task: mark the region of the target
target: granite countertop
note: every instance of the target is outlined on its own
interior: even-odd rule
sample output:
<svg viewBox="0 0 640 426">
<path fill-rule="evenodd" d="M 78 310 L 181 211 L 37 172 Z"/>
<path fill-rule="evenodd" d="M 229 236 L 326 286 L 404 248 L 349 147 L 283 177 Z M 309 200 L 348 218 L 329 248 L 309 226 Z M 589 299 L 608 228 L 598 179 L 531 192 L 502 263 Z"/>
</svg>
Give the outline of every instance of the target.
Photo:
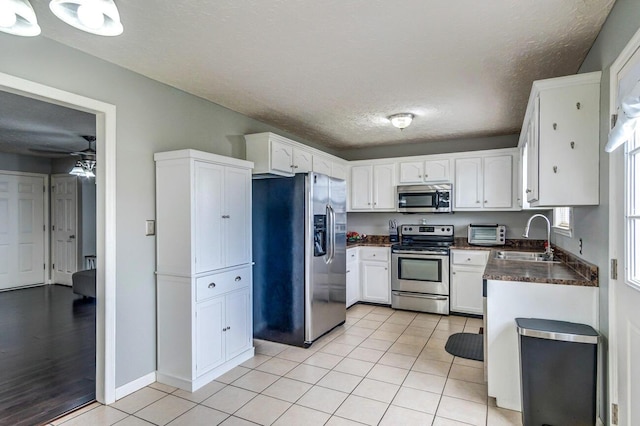
<svg viewBox="0 0 640 426">
<path fill-rule="evenodd" d="M 555 252 L 555 258 L 560 262 L 535 262 L 495 259 L 496 249 L 492 250 L 483 275 L 483 279 L 491 280 L 527 282 L 553 284 L 598 287 L 598 267 L 584 261 L 556 247 Z"/>
<path fill-rule="evenodd" d="M 386 247 L 391 247 L 394 243 L 390 242 L 388 235 L 369 235 L 362 239 L 357 241 L 351 242 L 353 241 L 347 241 L 346 247 L 348 248 L 365 246 Z"/>
</svg>

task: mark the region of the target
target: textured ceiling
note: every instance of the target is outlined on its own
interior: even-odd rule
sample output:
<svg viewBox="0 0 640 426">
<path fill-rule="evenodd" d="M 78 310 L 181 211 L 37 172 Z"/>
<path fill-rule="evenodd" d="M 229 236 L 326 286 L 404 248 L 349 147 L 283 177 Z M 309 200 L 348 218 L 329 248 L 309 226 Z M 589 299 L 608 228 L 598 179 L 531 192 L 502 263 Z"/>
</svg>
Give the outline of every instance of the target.
<svg viewBox="0 0 640 426">
<path fill-rule="evenodd" d="M 31 0 L 45 36 L 219 104 L 309 140 L 337 149 L 405 142 L 417 142 L 516 133 L 520 129 L 532 81 L 576 73 L 610 11 L 615 0 L 405 0 L 401 1 L 377 0 L 266 0 L 156 0 L 152 2 L 133 0 L 115 0 L 125 27 L 124 35 L 114 38 L 102 38 L 80 32 L 58 21 L 48 10 L 48 0 Z M 386 117 L 401 111 L 417 115 L 413 125 L 401 132 L 391 127 Z"/>
</svg>

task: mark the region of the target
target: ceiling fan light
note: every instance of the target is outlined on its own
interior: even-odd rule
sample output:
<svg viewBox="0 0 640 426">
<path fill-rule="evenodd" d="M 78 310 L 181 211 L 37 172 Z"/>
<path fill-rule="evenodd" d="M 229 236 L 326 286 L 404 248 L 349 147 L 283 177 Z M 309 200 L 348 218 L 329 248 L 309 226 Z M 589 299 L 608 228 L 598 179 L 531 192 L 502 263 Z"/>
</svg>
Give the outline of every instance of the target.
<svg viewBox="0 0 640 426">
<path fill-rule="evenodd" d="M 41 32 L 34 10 L 28 0 L 0 0 L 0 31 L 11 34 L 21 36 L 38 36 Z"/>
<path fill-rule="evenodd" d="M 85 170 L 83 167 L 81 162 L 79 161 L 77 161 L 75 165 L 69 173 L 69 174 L 79 176 L 85 176 Z"/>
<path fill-rule="evenodd" d="M 414 115 L 410 113 L 398 113 L 400 114 L 395 114 L 388 117 L 390 121 L 393 126 L 402 130 L 407 127 L 411 124 L 414 117 Z"/>
<path fill-rule="evenodd" d="M 60 19 L 71 26 L 90 33 L 105 36 L 116 36 L 122 34 L 123 30 L 118 10 L 113 0 L 51 0 L 49 6 L 52 12 Z"/>
</svg>

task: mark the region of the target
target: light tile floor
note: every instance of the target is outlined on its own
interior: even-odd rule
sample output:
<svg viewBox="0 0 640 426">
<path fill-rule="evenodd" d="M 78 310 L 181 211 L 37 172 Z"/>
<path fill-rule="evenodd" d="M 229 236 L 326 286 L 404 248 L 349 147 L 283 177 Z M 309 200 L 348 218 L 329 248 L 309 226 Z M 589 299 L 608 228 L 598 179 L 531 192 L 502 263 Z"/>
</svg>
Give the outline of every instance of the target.
<svg viewBox="0 0 640 426">
<path fill-rule="evenodd" d="M 255 340 L 256 356 L 192 394 L 157 382 L 107 406 L 95 403 L 56 421 L 51 425 L 115 425 L 124 426 L 152 425 L 328 425 L 480 425 L 484 426 L 521 425 L 520 413 L 498 408 L 488 395 L 481 362 L 454 357 L 443 349 L 449 335 L 463 331 L 477 333 L 482 325 L 482 320 L 453 316 L 444 316 L 398 311 L 389 308 L 358 304 L 347 310 L 347 322 L 306 349 L 298 348 L 259 340 Z"/>
</svg>

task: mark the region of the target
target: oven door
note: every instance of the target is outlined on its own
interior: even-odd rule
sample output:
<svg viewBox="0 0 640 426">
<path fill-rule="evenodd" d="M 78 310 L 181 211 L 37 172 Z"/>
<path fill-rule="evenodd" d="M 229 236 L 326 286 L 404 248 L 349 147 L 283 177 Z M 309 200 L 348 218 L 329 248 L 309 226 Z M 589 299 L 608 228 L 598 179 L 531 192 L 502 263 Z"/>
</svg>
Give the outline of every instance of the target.
<svg viewBox="0 0 640 426">
<path fill-rule="evenodd" d="M 449 255 L 441 255 L 418 253 L 397 252 L 392 254 L 392 272 L 391 289 L 395 291 L 441 295 L 449 295 Z"/>
</svg>

